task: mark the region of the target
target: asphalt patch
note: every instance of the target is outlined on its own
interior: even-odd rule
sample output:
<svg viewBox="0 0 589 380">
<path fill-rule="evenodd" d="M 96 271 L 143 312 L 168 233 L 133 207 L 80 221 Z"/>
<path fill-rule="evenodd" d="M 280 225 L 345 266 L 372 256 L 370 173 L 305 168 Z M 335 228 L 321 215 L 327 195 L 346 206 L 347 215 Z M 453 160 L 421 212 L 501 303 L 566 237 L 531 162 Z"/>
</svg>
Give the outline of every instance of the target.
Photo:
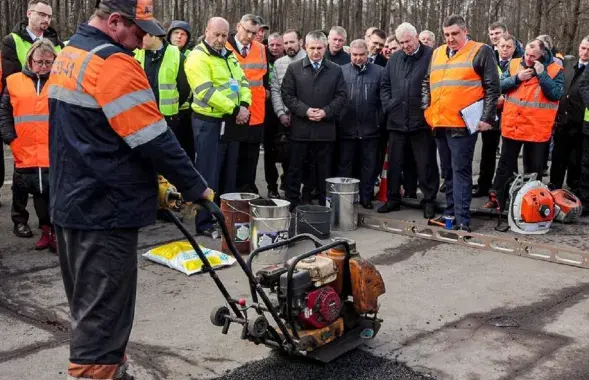
<svg viewBox="0 0 589 380">
<path fill-rule="evenodd" d="M 273 380 L 277 379 L 286 380 L 294 379 L 351 380 L 363 379 L 370 380 L 392 379 L 399 380 L 431 380 L 436 378 L 431 375 L 417 373 L 397 361 L 375 356 L 365 351 L 355 350 L 327 364 L 323 364 L 307 360 L 303 358 L 289 358 L 276 354 L 262 360 L 248 363 L 215 380 Z"/>
<path fill-rule="evenodd" d="M 409 259 L 417 253 L 421 253 L 425 254 L 428 250 L 435 248 L 444 243 L 437 241 L 428 239 L 414 238 L 412 240 L 397 247 L 385 249 L 384 253 L 378 255 L 374 257 L 370 258 L 370 262 L 376 265 L 392 265 Z"/>
</svg>

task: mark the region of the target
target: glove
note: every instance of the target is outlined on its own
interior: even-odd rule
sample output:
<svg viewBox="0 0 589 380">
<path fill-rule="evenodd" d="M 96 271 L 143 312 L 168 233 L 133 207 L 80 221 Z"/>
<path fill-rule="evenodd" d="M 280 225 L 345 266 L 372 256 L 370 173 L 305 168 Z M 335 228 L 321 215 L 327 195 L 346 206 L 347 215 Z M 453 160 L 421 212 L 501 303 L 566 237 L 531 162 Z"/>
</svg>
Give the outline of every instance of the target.
<svg viewBox="0 0 589 380">
<path fill-rule="evenodd" d="M 192 202 L 184 202 L 181 207 L 180 210 L 181 215 L 186 219 L 190 219 L 194 218 L 197 214 L 201 206 Z M 213 190 L 208 187 L 203 194 L 201 198 L 213 202 L 215 197 L 215 194 Z"/>
</svg>

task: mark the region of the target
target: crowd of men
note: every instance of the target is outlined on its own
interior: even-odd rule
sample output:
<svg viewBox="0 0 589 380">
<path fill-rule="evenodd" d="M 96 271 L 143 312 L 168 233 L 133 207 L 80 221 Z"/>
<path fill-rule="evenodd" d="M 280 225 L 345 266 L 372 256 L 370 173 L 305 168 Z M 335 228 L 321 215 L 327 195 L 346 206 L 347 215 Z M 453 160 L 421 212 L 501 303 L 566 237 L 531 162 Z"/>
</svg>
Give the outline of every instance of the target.
<svg viewBox="0 0 589 380">
<path fill-rule="evenodd" d="M 272 33 L 259 15 L 245 14 L 234 26 L 220 16 L 209 19 L 203 36 L 196 38 L 189 24 L 181 20 L 170 21 L 166 31 L 153 17 L 152 0 L 98 0 L 94 14 L 63 44 L 50 26 L 53 10 L 47 0 L 30 0 L 25 20 L 3 39 L 0 111 L 0 137 L 11 149 L 14 160 L 11 213 L 15 235 L 27 239 L 34 235 L 28 223 L 27 200 L 32 193 L 42 235 L 34 248 L 57 250 L 72 317 L 68 379 L 127 379 L 125 350 L 133 322 L 137 280 L 137 242 L 139 228 L 155 222 L 157 174 L 162 174 L 178 187 L 187 202 L 215 199 L 215 195 L 231 192 L 261 192 L 256 185 L 256 173 L 262 144 L 268 198 L 279 198 L 281 188 L 294 211 L 298 205 L 317 201 L 325 205 L 325 179 L 333 175 L 360 178 L 360 204 L 371 210 L 376 182 L 388 156 L 387 200 L 377 211 L 383 213 L 400 210 L 402 198 L 417 198 L 418 187 L 423 195 L 424 217 L 435 223 L 445 223 L 446 217 L 454 217 L 455 229 L 470 231 L 470 205 L 473 197 L 490 197 L 484 207 L 501 209 L 506 203 L 505 189 L 514 172 L 536 173 L 542 179 L 551 154 L 550 187 L 561 188 L 565 182 L 589 210 L 589 94 L 589 36 L 580 42 L 578 56 L 556 57 L 550 36 L 542 35 L 523 44 L 500 21 L 489 26 L 490 45 L 472 40 L 462 16 L 450 15 L 442 25 L 444 45 L 437 47 L 434 33 L 403 22 L 390 37 L 382 30 L 371 26 L 362 38 L 351 40 L 342 26 L 303 35 L 295 29 Z M 215 231 L 212 216 L 200 211 L 196 221 L 196 233 L 213 237 Z M 473 190 L 472 167 L 475 145 L 480 134 L 483 143 L 478 185 Z M 437 192 L 445 192 L 447 206 L 442 215 L 435 220 Z M 518 159 L 523 146 L 523 168 L 518 168 Z M 0 180 L 5 179 L 2 160 Z"/>
</svg>

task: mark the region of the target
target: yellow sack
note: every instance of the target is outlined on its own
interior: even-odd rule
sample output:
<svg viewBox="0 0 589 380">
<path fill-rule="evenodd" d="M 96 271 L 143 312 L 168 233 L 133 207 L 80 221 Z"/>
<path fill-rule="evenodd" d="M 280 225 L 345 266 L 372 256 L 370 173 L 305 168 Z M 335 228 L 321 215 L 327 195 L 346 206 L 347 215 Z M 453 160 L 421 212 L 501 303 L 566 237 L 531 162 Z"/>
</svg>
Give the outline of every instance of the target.
<svg viewBox="0 0 589 380">
<path fill-rule="evenodd" d="M 152 249 L 143 254 L 143 257 L 155 262 L 177 270 L 188 275 L 190 275 L 201 272 L 203 264 L 201 260 L 196 253 L 188 241 L 179 241 L 166 244 Z M 234 257 L 228 255 L 221 252 L 204 247 L 200 245 L 199 246 L 213 268 L 219 268 L 232 265 L 236 261 Z"/>
</svg>

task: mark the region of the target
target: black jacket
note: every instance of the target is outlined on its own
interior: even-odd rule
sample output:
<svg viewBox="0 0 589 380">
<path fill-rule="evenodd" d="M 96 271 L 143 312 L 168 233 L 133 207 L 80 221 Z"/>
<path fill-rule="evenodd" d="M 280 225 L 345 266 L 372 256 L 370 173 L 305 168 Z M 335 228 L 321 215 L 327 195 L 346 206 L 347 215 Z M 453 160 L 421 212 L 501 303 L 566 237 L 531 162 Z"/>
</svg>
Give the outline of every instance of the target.
<svg viewBox="0 0 589 380">
<path fill-rule="evenodd" d="M 497 102 L 500 95 L 500 80 L 495 57 L 493 50 L 487 45 L 483 45 L 475 57 L 473 63 L 474 70 L 481 78 L 482 85 L 485 94 L 483 98 L 484 101 L 483 112 L 481 120 L 492 125 L 495 123 L 497 108 Z M 429 70 L 423 82 L 422 91 L 422 108 L 428 107 L 431 99 Z M 450 135 L 464 136 L 469 134 L 467 128 L 450 128 Z M 445 47 L 447 56 L 450 52 L 445 44 L 441 48 Z"/>
<path fill-rule="evenodd" d="M 346 103 L 340 116 L 339 129 L 339 137 L 344 139 L 367 138 L 375 138 L 380 136 L 380 117 L 382 114 L 382 110 L 380 98 L 380 86 L 382 73 L 384 69 L 377 65 L 369 63 L 360 68 L 352 63 L 341 66 L 348 92 L 348 98 Z"/>
<path fill-rule="evenodd" d="M 159 105 L 159 91 L 158 74 L 163 60 L 164 54 L 169 44 L 165 39 L 162 48 L 156 51 L 146 50 L 145 53 L 145 60 L 144 69 L 150 85 L 156 98 L 156 101 Z M 184 68 L 185 56 L 184 54 L 180 54 L 180 64 L 176 82 L 179 95 L 179 104 L 183 104 L 188 98 L 191 92 L 190 86 L 188 82 Z"/>
<path fill-rule="evenodd" d="M 347 92 L 344 77 L 340 66 L 324 59 L 317 73 L 314 70 L 309 58 L 305 58 L 289 65 L 284 77 L 281 89 L 284 104 L 292 112 L 290 139 L 297 141 L 322 141 L 331 142 L 336 140 L 336 122 L 347 100 Z M 325 118 L 318 122 L 309 120 L 306 114 L 309 108 L 322 108 L 326 114 Z"/>
<path fill-rule="evenodd" d="M 387 59 L 381 54 L 377 54 L 375 58 L 373 63 L 376 65 L 383 67 L 383 68 L 386 67 L 387 63 Z"/>
<path fill-rule="evenodd" d="M 2 84 L 5 85 L 7 76 L 14 73 L 20 72 L 22 71 L 22 67 L 18 59 L 15 42 L 12 34 L 9 34 L 3 38 L 1 51 L 2 61 Z M 26 41 L 33 43 L 32 39 L 26 29 L 28 22 L 22 21 L 17 23 L 12 31 L 20 36 Z M 57 33 L 53 28 L 49 27 L 43 34 L 43 38 L 47 38 L 56 46 L 63 47 L 62 43 L 59 39 Z"/>
<path fill-rule="evenodd" d="M 343 48 L 340 50 L 334 55 L 333 56 L 330 52 L 329 47 L 327 47 L 326 50 L 324 57 L 331 62 L 332 62 L 338 65 L 342 66 L 346 64 L 351 63 L 351 58 L 349 54 L 345 52 Z"/>
<path fill-rule="evenodd" d="M 383 73 L 380 95 L 383 108 L 387 118 L 387 129 L 391 131 L 410 132 L 422 129 L 429 129 L 424 116 L 424 112 L 421 106 L 421 93 L 423 80 L 428 73 L 430 61 L 433 53 L 433 49 L 420 43 L 418 51 L 411 57 L 400 50 L 391 55 L 388 63 Z"/>
<path fill-rule="evenodd" d="M 14 121 L 13 110 L 9 93 L 7 88 L 5 86 L 0 101 L 0 137 L 5 144 L 8 145 L 17 137 Z M 32 79 L 39 92 L 42 90 L 49 76 L 49 74 L 39 76 L 25 67 L 22 71 L 26 76 Z"/>
<path fill-rule="evenodd" d="M 589 70 L 585 69 L 581 77 L 579 84 L 579 93 L 582 99 L 584 107 L 589 108 Z M 589 122 L 584 121 L 582 130 L 584 135 L 589 136 Z"/>
<path fill-rule="evenodd" d="M 584 118 L 585 106 L 579 92 L 579 87 L 583 73 L 587 68 L 580 70 L 578 59 L 572 56 L 566 56 L 563 62 L 564 66 L 564 73 L 565 79 L 563 96 L 560 101 L 556 122 L 557 131 L 564 127 L 571 133 L 580 133 Z"/>
</svg>

